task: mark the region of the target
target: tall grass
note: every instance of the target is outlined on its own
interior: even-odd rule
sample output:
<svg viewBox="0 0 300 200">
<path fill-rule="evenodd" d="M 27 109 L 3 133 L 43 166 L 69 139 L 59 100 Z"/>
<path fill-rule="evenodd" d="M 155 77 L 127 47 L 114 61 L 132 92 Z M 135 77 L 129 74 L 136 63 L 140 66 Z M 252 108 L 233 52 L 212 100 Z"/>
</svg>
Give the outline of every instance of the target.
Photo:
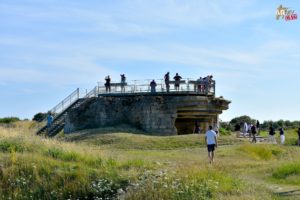
<svg viewBox="0 0 300 200">
<path fill-rule="evenodd" d="M 272 177 L 283 183 L 290 184 L 299 185 L 300 187 L 300 162 L 292 162 L 294 163 L 290 163 L 284 164 L 273 171 Z"/>
<path fill-rule="evenodd" d="M 112 199 L 118 197 L 118 189 L 125 189 L 127 187 L 129 180 L 121 175 L 118 170 L 119 163 L 113 159 L 102 158 L 94 154 L 91 148 L 77 144 L 68 143 L 61 141 L 39 137 L 35 136 L 30 130 L 31 125 L 25 124 L 22 129 L 22 124 L 18 123 L 10 127 L 0 127 L 0 161 L 1 165 L 0 188 L 0 199 L 88 199 L 107 198 Z"/>
<path fill-rule="evenodd" d="M 290 147 L 270 145 L 248 145 L 232 136 L 220 136 L 219 141 L 220 146 L 216 151 L 216 163 L 212 165 L 207 164 L 207 151 L 205 147 L 203 135 L 190 135 L 162 137 L 141 135 L 126 133 L 113 133 L 97 134 L 97 130 L 93 130 L 91 135 L 87 130 L 82 134 L 69 135 L 65 138 L 45 138 L 34 135 L 35 123 L 27 122 L 18 122 L 9 127 L 0 127 L 0 187 L 0 199 L 128 199 L 215 199 L 271 199 L 275 198 L 264 185 L 257 185 L 256 181 L 251 179 L 253 175 L 249 169 L 264 162 L 264 167 L 275 169 L 288 159 L 283 155 L 289 155 L 289 161 L 297 158 L 300 153 L 297 149 L 290 151 Z M 291 174 L 288 178 L 294 177 L 299 175 Z M 273 178 L 280 181 L 284 178 Z M 268 175 L 262 174 L 262 178 Z M 294 157 L 292 153 L 297 153 Z"/>
<path fill-rule="evenodd" d="M 283 155 L 285 151 L 281 148 L 277 146 L 273 145 L 265 144 L 244 144 L 246 145 L 242 145 L 237 148 L 238 151 L 241 152 L 245 153 L 244 155 L 253 159 L 260 160 L 269 160 L 273 158 L 277 158 L 282 155 Z"/>
</svg>

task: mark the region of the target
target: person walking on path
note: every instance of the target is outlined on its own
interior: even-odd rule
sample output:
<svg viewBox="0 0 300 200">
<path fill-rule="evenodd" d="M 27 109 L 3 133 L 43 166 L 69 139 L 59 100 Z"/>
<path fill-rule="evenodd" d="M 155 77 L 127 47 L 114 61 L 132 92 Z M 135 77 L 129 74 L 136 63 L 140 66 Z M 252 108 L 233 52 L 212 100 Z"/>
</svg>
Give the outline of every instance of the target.
<svg viewBox="0 0 300 200">
<path fill-rule="evenodd" d="M 257 135 L 261 134 L 260 133 L 260 123 L 258 119 L 256 123 Z"/>
<path fill-rule="evenodd" d="M 109 74 L 105 79 L 106 83 L 105 84 L 106 92 L 110 92 L 111 90 L 111 83 L 110 85 L 111 80 Z"/>
<path fill-rule="evenodd" d="M 238 122 L 235 126 L 236 137 L 240 137 L 241 133 L 240 131 L 241 127 L 239 123 Z"/>
<path fill-rule="evenodd" d="M 209 163 L 212 164 L 214 160 L 214 151 L 216 147 L 217 149 L 217 136 L 215 132 L 214 130 L 213 132 L 213 128 L 210 124 L 209 129 L 206 133 L 205 138 L 205 142 L 207 146 L 208 154 Z"/>
<path fill-rule="evenodd" d="M 179 91 L 180 83 L 180 79 L 181 81 L 182 77 L 178 75 L 180 74 L 176 73 L 175 77 L 174 75 L 175 85 L 175 90 L 178 91 Z"/>
<path fill-rule="evenodd" d="M 252 125 L 251 130 L 252 140 L 252 144 L 253 142 L 256 143 L 257 142 L 256 137 L 257 136 L 255 136 L 257 132 L 256 129 L 255 125 Z"/>
<path fill-rule="evenodd" d="M 300 128 L 299 126 L 297 133 L 298 131 L 298 146 L 300 146 Z"/>
<path fill-rule="evenodd" d="M 246 122 L 244 122 L 243 127 L 243 137 L 246 137 L 246 135 L 248 131 L 248 126 Z"/>
<path fill-rule="evenodd" d="M 155 80 L 152 80 L 150 84 L 151 89 L 151 93 L 155 93 L 156 92 L 156 88 L 157 84 L 156 84 Z"/>
<path fill-rule="evenodd" d="M 285 137 L 283 128 L 281 126 L 279 130 L 280 136 L 280 143 L 283 145 L 285 141 Z"/>
<path fill-rule="evenodd" d="M 275 131 L 272 125 L 271 125 L 269 129 L 269 139 L 271 143 L 276 144 L 277 144 L 276 140 L 274 136 L 275 135 Z"/>
<path fill-rule="evenodd" d="M 169 92 L 170 88 L 170 81 L 169 72 L 167 72 L 164 77 L 166 87 L 166 91 Z"/>
</svg>

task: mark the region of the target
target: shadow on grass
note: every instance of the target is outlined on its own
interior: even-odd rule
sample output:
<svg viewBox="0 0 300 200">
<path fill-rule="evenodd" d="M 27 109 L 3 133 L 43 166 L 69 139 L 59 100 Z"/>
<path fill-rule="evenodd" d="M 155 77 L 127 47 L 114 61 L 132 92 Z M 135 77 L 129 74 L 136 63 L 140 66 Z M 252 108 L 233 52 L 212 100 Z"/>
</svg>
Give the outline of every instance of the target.
<svg viewBox="0 0 300 200">
<path fill-rule="evenodd" d="M 126 133 L 142 135 L 151 136 L 159 136 L 159 134 L 152 133 L 146 132 L 142 130 L 126 124 L 119 124 L 121 125 L 113 126 L 112 128 L 112 126 L 95 129 L 86 129 L 70 133 L 71 134 L 64 134 L 66 140 L 69 141 L 75 141 L 87 139 L 95 135 L 103 134 L 122 133 Z"/>
</svg>

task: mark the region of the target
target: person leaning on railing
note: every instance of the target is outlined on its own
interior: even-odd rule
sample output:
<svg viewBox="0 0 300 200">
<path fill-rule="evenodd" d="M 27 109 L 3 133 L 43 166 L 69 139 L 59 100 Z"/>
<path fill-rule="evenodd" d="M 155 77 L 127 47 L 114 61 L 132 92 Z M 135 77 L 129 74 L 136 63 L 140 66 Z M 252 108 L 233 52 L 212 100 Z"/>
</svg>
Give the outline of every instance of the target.
<svg viewBox="0 0 300 200">
<path fill-rule="evenodd" d="M 212 83 L 213 79 L 212 81 L 213 76 L 211 75 L 209 75 L 203 78 L 204 86 L 205 87 L 204 90 L 207 94 L 209 91 L 210 91 Z"/>
<path fill-rule="evenodd" d="M 157 85 L 155 81 L 156 80 L 152 80 L 150 84 L 151 89 L 151 93 L 157 92 L 156 91 L 156 87 Z"/>
<path fill-rule="evenodd" d="M 180 81 L 182 79 L 181 75 L 180 77 L 178 73 L 176 73 L 175 77 L 174 75 L 175 85 L 175 90 L 178 91 L 179 91 Z"/>
<path fill-rule="evenodd" d="M 201 76 L 198 80 L 197 78 L 197 83 L 198 89 L 197 87 L 197 92 L 201 93 L 205 91 L 205 85 L 204 81 L 202 77 Z"/>
<path fill-rule="evenodd" d="M 125 74 L 121 74 L 120 77 L 121 75 L 121 92 L 125 92 L 125 88 L 126 80 Z"/>
</svg>

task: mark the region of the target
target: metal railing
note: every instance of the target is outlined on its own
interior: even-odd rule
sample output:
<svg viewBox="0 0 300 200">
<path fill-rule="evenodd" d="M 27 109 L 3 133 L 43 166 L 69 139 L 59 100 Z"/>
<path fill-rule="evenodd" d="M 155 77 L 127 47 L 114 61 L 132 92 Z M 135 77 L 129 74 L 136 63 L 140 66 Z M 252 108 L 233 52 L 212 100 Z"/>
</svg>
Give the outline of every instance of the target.
<svg viewBox="0 0 300 200">
<path fill-rule="evenodd" d="M 53 108 L 50 111 L 54 116 L 59 114 L 61 113 L 77 100 L 80 98 L 79 88 L 76 89 L 76 90 L 72 92 L 72 93 L 59 103 Z"/>
<path fill-rule="evenodd" d="M 54 118 L 64 111 L 71 105 L 80 98 L 80 92 L 78 87 L 76 90 L 72 92 L 72 93 L 59 103 L 50 110 L 47 112 L 51 112 L 51 113 Z M 47 120 L 47 116 L 46 116 L 41 123 L 39 123 L 37 128 L 40 129 L 47 125 Z"/>
<path fill-rule="evenodd" d="M 121 82 L 112 82 L 110 87 L 110 91 L 107 91 L 107 89 L 104 82 L 98 82 L 98 85 L 96 90 L 97 94 L 97 95 L 102 94 L 108 94 L 110 93 L 115 94 L 121 93 L 119 94 L 141 93 L 147 93 L 151 92 L 151 88 L 150 84 L 153 79 L 147 79 L 145 80 L 135 80 L 126 82 L 126 85 L 122 86 L 125 88 L 122 90 Z M 184 79 L 181 79 L 180 83 L 179 88 L 177 91 L 175 87 L 174 81 L 170 81 L 170 86 L 169 91 L 170 93 L 174 93 L 178 92 L 182 93 L 186 92 L 187 93 L 194 93 L 206 95 L 215 95 L 215 81 L 213 80 L 209 81 L 211 82 L 199 81 L 195 80 L 188 78 Z M 167 93 L 166 85 L 164 79 L 156 79 L 154 80 L 156 83 L 155 92 L 166 93 Z"/>
</svg>

